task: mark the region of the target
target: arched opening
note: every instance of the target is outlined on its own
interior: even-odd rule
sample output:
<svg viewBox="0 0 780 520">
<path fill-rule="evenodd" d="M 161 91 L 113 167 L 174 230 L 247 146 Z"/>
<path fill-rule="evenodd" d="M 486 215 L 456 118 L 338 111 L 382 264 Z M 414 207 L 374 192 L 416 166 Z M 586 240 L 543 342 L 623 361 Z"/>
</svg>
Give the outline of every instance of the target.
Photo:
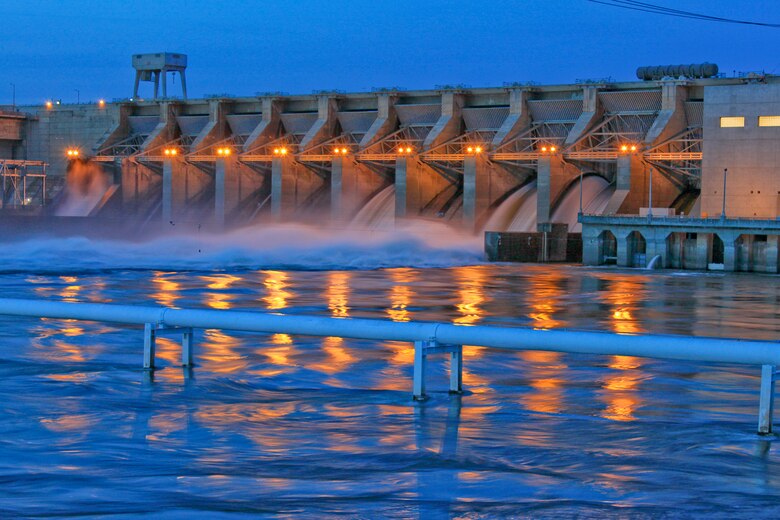
<svg viewBox="0 0 780 520">
<path fill-rule="evenodd" d="M 630 267 L 644 267 L 647 265 L 646 250 L 646 241 L 643 235 L 638 231 L 633 231 L 626 237 L 627 259 Z"/>
<path fill-rule="evenodd" d="M 710 263 L 722 267 L 724 263 L 724 244 L 721 238 L 715 233 L 713 236 L 712 242 L 710 259 Z"/>
<path fill-rule="evenodd" d="M 615 236 L 610 230 L 604 230 L 599 236 L 599 259 L 598 264 L 601 265 L 609 264 L 613 265 L 617 263 L 617 241 Z"/>
</svg>

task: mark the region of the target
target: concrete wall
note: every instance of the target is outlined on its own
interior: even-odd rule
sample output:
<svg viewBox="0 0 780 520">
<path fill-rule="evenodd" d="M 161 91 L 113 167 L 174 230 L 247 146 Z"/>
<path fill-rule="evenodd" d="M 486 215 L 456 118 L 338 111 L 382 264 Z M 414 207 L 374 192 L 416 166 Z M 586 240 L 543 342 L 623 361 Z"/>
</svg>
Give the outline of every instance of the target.
<svg viewBox="0 0 780 520">
<path fill-rule="evenodd" d="M 30 119 L 28 123 L 26 145 L 26 159 L 49 162 L 48 175 L 63 176 L 66 172 L 67 164 L 65 152 L 70 147 L 79 148 L 84 155 L 92 154 L 95 147 L 119 121 L 119 105 L 108 104 L 102 108 L 96 105 L 68 105 L 56 106 L 49 110 L 42 108 L 37 111 L 37 118 Z"/>
<path fill-rule="evenodd" d="M 701 205 L 701 211 L 711 217 L 721 215 L 723 192 L 723 170 L 728 167 L 726 215 L 730 217 L 774 217 L 780 213 L 780 127 L 758 127 L 758 116 L 780 116 L 780 83 L 765 84 L 707 86 L 704 90 L 704 127 Z M 724 116 L 741 116 L 745 118 L 745 128 L 720 128 L 720 118 Z"/>
</svg>

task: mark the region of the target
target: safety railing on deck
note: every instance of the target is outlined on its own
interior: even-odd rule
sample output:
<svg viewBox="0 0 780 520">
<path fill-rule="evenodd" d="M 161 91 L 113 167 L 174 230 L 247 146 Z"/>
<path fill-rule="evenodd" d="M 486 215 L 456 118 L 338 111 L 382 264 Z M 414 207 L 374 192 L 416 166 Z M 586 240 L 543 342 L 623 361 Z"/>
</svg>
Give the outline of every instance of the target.
<svg viewBox="0 0 780 520">
<path fill-rule="evenodd" d="M 780 364 L 780 344 L 766 341 L 662 335 L 631 335 L 561 329 L 546 330 L 422 322 L 393 322 L 385 320 L 273 314 L 246 311 L 190 309 L 12 299 L 0 299 L 0 315 L 81 320 L 140 325 L 144 326 L 143 368 L 152 371 L 155 365 L 155 338 L 158 333 L 174 332 L 182 334 L 182 366 L 193 366 L 193 329 L 217 329 L 264 333 L 408 342 L 414 343 L 413 397 L 417 400 L 425 399 L 425 373 L 428 354 L 448 353 L 450 357 L 450 392 L 462 392 L 462 345 L 469 345 L 512 350 L 538 350 L 582 354 L 631 356 L 705 362 L 762 365 L 761 376 L 758 433 L 771 434 L 776 366 Z"/>
</svg>

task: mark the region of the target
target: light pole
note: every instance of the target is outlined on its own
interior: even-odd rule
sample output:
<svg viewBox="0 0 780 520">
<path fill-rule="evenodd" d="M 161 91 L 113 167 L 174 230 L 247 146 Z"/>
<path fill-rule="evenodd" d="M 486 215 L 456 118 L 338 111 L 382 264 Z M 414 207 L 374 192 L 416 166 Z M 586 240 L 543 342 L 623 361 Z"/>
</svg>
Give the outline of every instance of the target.
<svg viewBox="0 0 780 520">
<path fill-rule="evenodd" d="M 78 89 L 74 89 L 77 94 L 77 104 L 80 104 L 80 90 Z"/>
<path fill-rule="evenodd" d="M 16 111 L 15 100 L 15 83 L 10 83 L 10 84 L 12 87 L 12 105 L 14 113 Z"/>
<path fill-rule="evenodd" d="M 648 220 L 652 220 L 652 210 L 653 206 L 652 197 L 652 183 L 653 167 L 649 167 L 649 197 L 648 206 L 649 204 L 648 211 Z"/>
<path fill-rule="evenodd" d="M 728 169 L 724 167 L 723 180 L 723 190 L 722 205 L 721 220 L 725 220 L 726 216 L 726 195 L 727 181 L 727 177 Z"/>
<path fill-rule="evenodd" d="M 580 167 L 580 180 L 579 178 L 580 183 L 579 204 L 579 216 L 582 216 L 583 212 L 583 171 Z"/>
</svg>

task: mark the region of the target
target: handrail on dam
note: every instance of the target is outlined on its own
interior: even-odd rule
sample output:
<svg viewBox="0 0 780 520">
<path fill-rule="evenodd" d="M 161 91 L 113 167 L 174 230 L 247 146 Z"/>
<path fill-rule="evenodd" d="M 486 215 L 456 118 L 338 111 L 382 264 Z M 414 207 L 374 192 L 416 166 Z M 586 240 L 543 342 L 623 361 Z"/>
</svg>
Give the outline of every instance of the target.
<svg viewBox="0 0 780 520">
<path fill-rule="evenodd" d="M 153 371 L 155 363 L 155 338 L 158 333 L 182 332 L 182 366 L 193 366 L 193 329 L 217 329 L 241 331 L 374 340 L 413 342 L 415 349 L 413 383 L 413 397 L 418 400 L 425 398 L 426 359 L 429 354 L 444 352 L 450 355 L 450 392 L 462 392 L 462 345 L 469 345 L 512 350 L 537 350 L 596 355 L 617 355 L 708 362 L 762 365 L 761 377 L 758 432 L 763 435 L 772 433 L 772 422 L 776 366 L 780 364 L 780 343 L 765 341 L 667 335 L 630 335 L 587 331 L 479 326 L 424 322 L 394 322 L 385 320 L 273 314 L 245 311 L 192 309 L 16 299 L 0 299 L 0 315 L 94 321 L 138 325 L 144 325 L 143 367 Z"/>
</svg>

